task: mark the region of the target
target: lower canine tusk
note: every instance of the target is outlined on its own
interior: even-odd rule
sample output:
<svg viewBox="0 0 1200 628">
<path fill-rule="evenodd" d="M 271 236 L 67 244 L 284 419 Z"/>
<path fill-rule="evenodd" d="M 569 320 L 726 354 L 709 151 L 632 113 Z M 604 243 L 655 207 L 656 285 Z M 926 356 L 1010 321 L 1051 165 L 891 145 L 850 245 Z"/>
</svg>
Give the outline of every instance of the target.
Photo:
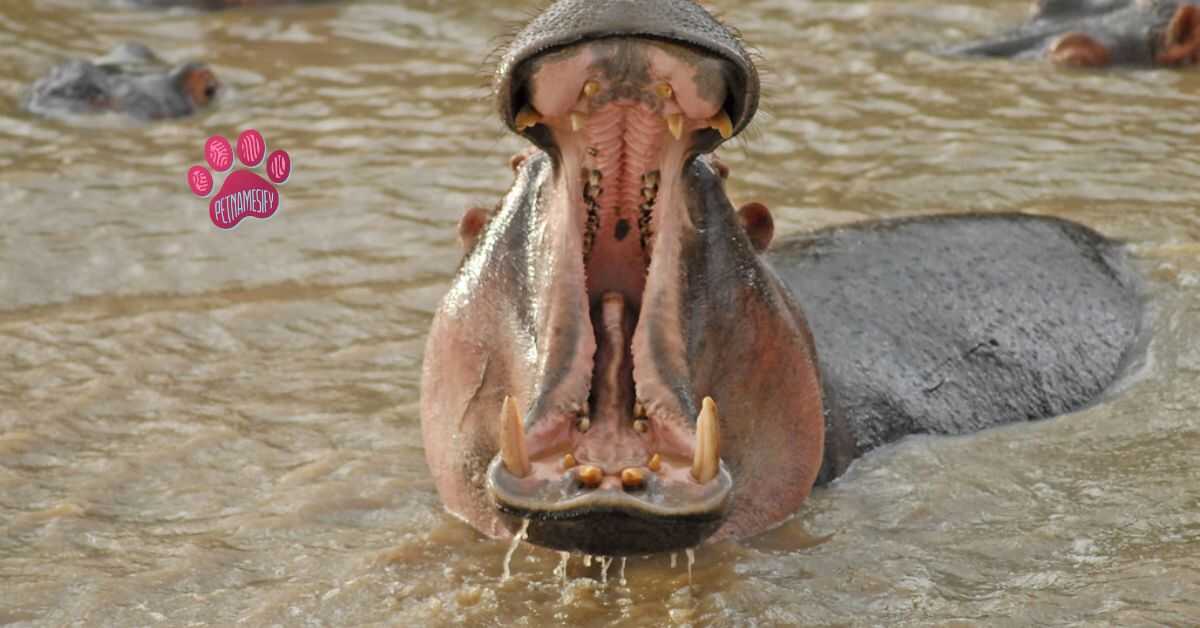
<svg viewBox="0 0 1200 628">
<path fill-rule="evenodd" d="M 692 472 L 693 478 L 701 484 L 705 484 L 716 477 L 719 467 L 719 421 L 717 407 L 711 397 L 706 397 L 703 401 L 702 408 L 697 419 L 696 436 L 696 442 Z"/>
<path fill-rule="evenodd" d="M 501 457 L 504 464 L 509 473 L 519 478 L 527 477 L 531 471 L 530 461 L 526 450 L 523 424 L 515 401 L 510 397 L 506 397 L 502 408 L 500 432 L 501 448 Z"/>
</svg>

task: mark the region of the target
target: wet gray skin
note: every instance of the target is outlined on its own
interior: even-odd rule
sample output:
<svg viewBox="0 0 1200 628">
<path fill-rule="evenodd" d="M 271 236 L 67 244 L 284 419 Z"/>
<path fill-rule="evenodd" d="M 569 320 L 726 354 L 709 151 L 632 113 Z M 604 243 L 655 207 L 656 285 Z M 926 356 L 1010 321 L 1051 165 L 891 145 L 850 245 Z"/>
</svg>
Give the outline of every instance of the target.
<svg viewBox="0 0 1200 628">
<path fill-rule="evenodd" d="M 1120 247 L 1080 224 L 1018 215 L 937 217 L 863 224 L 790 239 L 767 251 L 774 231 L 768 210 L 751 204 L 736 211 L 724 192 L 725 169 L 708 153 L 747 125 L 757 106 L 758 76 L 738 39 L 691 1 L 583 2 L 556 2 L 515 38 L 496 75 L 498 110 L 505 123 L 536 146 L 515 163 L 515 184 L 495 211 L 471 210 L 459 226 L 467 254 L 432 324 L 423 369 L 421 412 L 426 458 L 446 508 L 490 537 L 506 537 L 524 528 L 530 542 L 557 549 L 603 555 L 645 554 L 694 546 L 708 539 L 742 538 L 776 526 L 796 512 L 815 484 L 835 478 L 858 455 L 911 433 L 960 433 L 1067 412 L 1095 401 L 1139 358 L 1144 311 L 1139 282 Z"/>
<path fill-rule="evenodd" d="M 92 60 L 72 59 L 52 69 L 49 74 L 33 84 L 25 102 L 27 110 L 40 115 L 55 116 L 112 112 L 146 120 L 187 116 L 209 105 L 220 91 L 220 84 L 210 69 L 202 63 L 188 62 L 171 67 L 144 45 L 125 42 L 102 57 Z"/>
<path fill-rule="evenodd" d="M 985 41 L 957 46 L 950 49 L 950 53 L 1024 59 L 1045 58 L 1065 65 L 1096 66 L 1126 65 L 1130 66 L 1189 65 L 1196 63 L 1200 40 L 1197 4 L 1172 0 L 1044 0 L 1035 5 L 1033 15 L 1027 23 L 1007 33 Z"/>
</svg>

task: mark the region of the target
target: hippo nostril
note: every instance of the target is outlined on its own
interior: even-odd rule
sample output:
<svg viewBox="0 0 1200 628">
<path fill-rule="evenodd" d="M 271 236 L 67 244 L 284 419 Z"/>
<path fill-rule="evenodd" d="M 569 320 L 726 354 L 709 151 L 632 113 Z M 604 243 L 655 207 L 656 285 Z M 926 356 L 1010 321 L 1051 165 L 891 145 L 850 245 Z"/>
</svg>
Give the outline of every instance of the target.
<svg viewBox="0 0 1200 628">
<path fill-rule="evenodd" d="M 599 487 L 603 479 L 603 471 L 598 467 L 591 465 L 586 465 L 579 469 L 578 476 L 579 481 L 584 487 L 593 489 Z"/>
</svg>

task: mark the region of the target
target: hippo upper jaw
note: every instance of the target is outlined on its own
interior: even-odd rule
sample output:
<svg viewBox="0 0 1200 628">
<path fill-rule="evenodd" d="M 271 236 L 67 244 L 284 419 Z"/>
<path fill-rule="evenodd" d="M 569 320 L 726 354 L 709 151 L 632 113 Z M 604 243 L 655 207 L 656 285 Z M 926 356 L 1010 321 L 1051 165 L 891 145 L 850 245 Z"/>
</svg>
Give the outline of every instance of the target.
<svg viewBox="0 0 1200 628">
<path fill-rule="evenodd" d="M 582 49 L 585 44 L 609 38 L 633 38 L 673 45 L 719 61 L 718 76 L 727 88 L 718 104 L 730 121 L 727 133 L 707 133 L 695 141 L 699 150 L 708 151 L 744 129 L 757 111 L 760 87 L 757 69 L 737 36 L 691 0 L 560 0 L 539 15 L 517 34 L 501 59 L 496 73 L 495 90 L 500 117 L 509 128 L 524 135 L 541 148 L 552 151 L 554 147 L 544 129 L 530 128 L 518 118 L 531 107 L 530 85 L 537 64 L 530 63 L 567 48 Z M 584 87 L 582 80 L 574 87 Z M 533 109 L 544 114 L 552 112 Z"/>
</svg>

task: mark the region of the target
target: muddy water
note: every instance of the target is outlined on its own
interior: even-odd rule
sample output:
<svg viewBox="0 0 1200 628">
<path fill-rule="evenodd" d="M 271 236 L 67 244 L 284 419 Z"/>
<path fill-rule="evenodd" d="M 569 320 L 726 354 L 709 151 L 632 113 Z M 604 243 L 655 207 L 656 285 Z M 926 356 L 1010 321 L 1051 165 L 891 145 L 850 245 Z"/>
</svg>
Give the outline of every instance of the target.
<svg viewBox="0 0 1200 628">
<path fill-rule="evenodd" d="M 942 58 L 921 50 L 985 33 L 1024 16 L 1024 1 L 715 2 L 760 50 L 767 68 L 765 110 L 748 139 L 726 150 L 735 201 L 760 200 L 772 207 L 783 232 L 870 218 L 957 210 L 1018 211 L 1072 217 L 1129 242 L 1153 284 L 1154 338 L 1147 366 L 1115 399 L 1072 416 L 961 438 L 914 438 L 860 461 L 843 480 L 817 493 L 794 521 L 756 540 L 699 549 L 690 589 L 684 556 L 630 560 L 623 575 L 573 557 L 560 581 L 558 554 L 521 546 L 503 583 L 504 543 L 488 541 L 443 513 L 422 460 L 416 407 L 423 337 L 457 257 L 453 226 L 465 206 L 494 203 L 510 178 L 504 162 L 519 146 L 489 111 L 483 58 L 527 5 L 508 2 L 378 1 L 202 15 L 132 11 L 94 0 L 10 0 L 0 4 L 0 505 L 0 624 L 58 625 L 664 625 L 1193 624 L 1200 620 L 1200 238 L 1197 100 L 1200 72 L 1075 73 L 1033 65 Z M 144 126 L 111 119 L 70 122 L 33 119 L 17 106 L 24 86 L 66 55 L 91 55 L 127 38 L 143 41 L 172 59 L 207 58 L 231 88 L 217 109 L 194 119 Z M 292 155 L 295 170 L 276 217 L 219 233 L 183 183 L 205 137 L 253 126 Z"/>
</svg>

